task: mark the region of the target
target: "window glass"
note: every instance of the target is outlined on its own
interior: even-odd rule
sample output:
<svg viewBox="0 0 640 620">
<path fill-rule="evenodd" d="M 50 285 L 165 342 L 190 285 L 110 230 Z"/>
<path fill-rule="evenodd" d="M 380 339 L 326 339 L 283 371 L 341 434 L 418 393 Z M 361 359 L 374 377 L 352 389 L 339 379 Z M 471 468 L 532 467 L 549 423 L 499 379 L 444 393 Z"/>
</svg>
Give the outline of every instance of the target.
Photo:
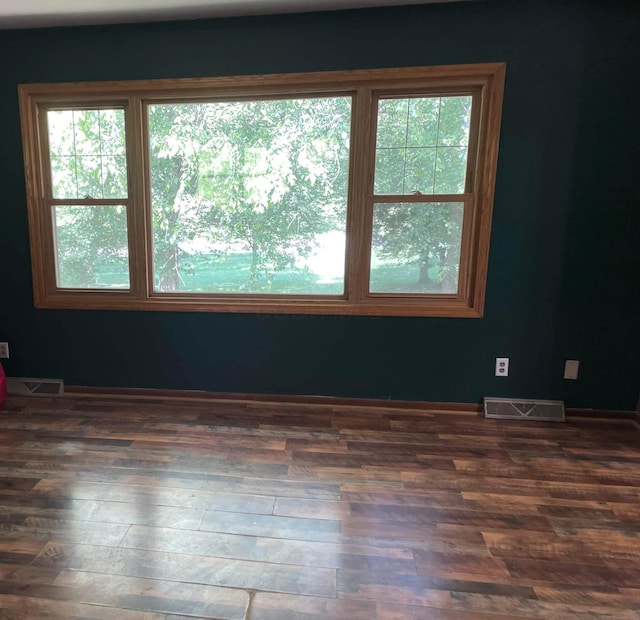
<svg viewBox="0 0 640 620">
<path fill-rule="evenodd" d="M 148 106 L 151 174 L 154 289 L 160 292 L 179 292 L 342 295 L 344 290 L 347 198 L 351 112 L 350 97 L 319 97 L 313 98 L 234 102 L 158 104 Z"/>
<path fill-rule="evenodd" d="M 440 194 L 464 194 L 466 175 L 472 102 L 472 96 L 439 96 L 433 97 L 390 98 L 379 100 L 376 147 L 375 193 L 379 195 Z"/>
<path fill-rule="evenodd" d="M 126 207 L 120 205 L 112 206 L 66 206 L 56 205 L 53 209 L 57 272 L 57 285 L 61 288 L 77 288 L 120 289 L 129 287 L 129 270 Z"/>
<path fill-rule="evenodd" d="M 462 227 L 465 204 L 457 202 L 399 202 L 395 203 L 378 203 L 374 205 L 372 246 L 370 276 L 370 292 L 377 293 L 446 294 L 455 294 L 458 289 L 459 266 L 462 241 Z"/>
<path fill-rule="evenodd" d="M 127 198 L 125 130 L 124 111 L 120 109 L 73 110 L 50 110 L 47 117 L 48 126 L 53 197 L 58 199 L 109 198 Z"/>
</svg>

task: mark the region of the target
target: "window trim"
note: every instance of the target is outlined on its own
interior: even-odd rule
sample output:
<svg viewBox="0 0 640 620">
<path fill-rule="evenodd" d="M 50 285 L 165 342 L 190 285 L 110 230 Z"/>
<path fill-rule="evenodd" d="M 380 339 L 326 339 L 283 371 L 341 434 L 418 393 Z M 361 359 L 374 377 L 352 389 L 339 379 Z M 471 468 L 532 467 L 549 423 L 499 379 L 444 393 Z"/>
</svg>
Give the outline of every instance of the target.
<svg viewBox="0 0 640 620">
<path fill-rule="evenodd" d="M 186 79 L 19 85 L 19 91 L 35 306 L 39 308 L 95 309 L 399 316 L 481 317 L 483 313 L 505 73 L 505 63 L 484 64 Z M 344 296 L 239 294 L 161 293 L 153 290 L 149 153 L 146 128 L 147 105 L 164 101 L 188 102 L 310 95 L 345 95 L 353 95 Z M 470 137 L 467 193 L 451 195 L 422 195 L 414 200 L 421 202 L 435 202 L 453 198 L 465 203 L 458 293 L 433 295 L 368 293 L 373 204 L 386 201 L 407 202 L 407 195 L 381 196 L 373 194 L 377 99 L 384 95 L 473 93 L 474 98 Z M 125 111 L 128 182 L 128 198 L 105 201 L 126 205 L 129 243 L 130 289 L 63 289 L 57 288 L 52 213 L 56 201 L 48 193 L 51 187 L 46 126 L 43 120 L 48 109 L 123 106 Z M 62 201 L 87 204 L 93 201 Z"/>
</svg>

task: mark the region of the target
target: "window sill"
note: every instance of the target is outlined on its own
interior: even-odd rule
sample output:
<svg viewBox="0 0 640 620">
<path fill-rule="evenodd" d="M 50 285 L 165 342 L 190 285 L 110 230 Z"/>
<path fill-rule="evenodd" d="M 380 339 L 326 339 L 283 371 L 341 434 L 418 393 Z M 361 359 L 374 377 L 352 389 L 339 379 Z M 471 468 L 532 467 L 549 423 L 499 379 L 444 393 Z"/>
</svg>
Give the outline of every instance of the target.
<svg viewBox="0 0 640 620">
<path fill-rule="evenodd" d="M 232 298 L 180 298 L 166 296 L 138 299 L 129 296 L 86 292 L 78 293 L 67 292 L 49 295 L 36 301 L 36 308 L 49 309 L 151 311 L 232 313 L 322 315 L 435 317 L 464 318 L 482 318 L 482 311 L 471 306 L 463 299 L 453 296 L 438 299 L 418 300 L 368 299 L 356 303 L 341 299 L 329 300 L 325 298 L 307 299 L 276 299 L 272 298 L 258 299 L 254 297 Z"/>
</svg>

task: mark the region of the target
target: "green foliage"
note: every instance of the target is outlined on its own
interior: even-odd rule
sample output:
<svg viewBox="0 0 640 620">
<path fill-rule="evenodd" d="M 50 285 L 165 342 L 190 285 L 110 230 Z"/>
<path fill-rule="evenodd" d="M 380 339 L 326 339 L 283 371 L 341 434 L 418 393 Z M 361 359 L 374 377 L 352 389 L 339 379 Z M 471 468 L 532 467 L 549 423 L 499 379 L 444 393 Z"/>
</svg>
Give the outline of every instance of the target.
<svg viewBox="0 0 640 620">
<path fill-rule="evenodd" d="M 465 192 L 468 145 L 472 98 L 467 96 L 380 99 L 376 149 L 375 193 L 384 195 L 459 194 Z M 373 233 L 373 253 L 383 262 L 414 268 L 418 276 L 414 284 L 402 288 L 406 292 L 456 292 L 458 273 L 463 211 L 462 203 L 404 203 L 400 201 L 394 204 L 379 204 L 375 206 Z M 371 290 L 393 292 L 374 280 L 372 272 Z"/>
<path fill-rule="evenodd" d="M 51 165 L 54 197 L 59 198 L 123 198 L 127 197 L 124 110 L 106 109 L 104 110 L 71 110 L 49 111 L 48 118 Z"/>
<path fill-rule="evenodd" d="M 320 246 L 326 252 L 320 260 L 341 262 L 346 224 L 351 108 L 350 97 L 320 97 L 314 98 L 206 103 L 155 104 L 148 106 L 154 271 L 156 291 L 206 291 L 298 293 L 342 290 L 342 275 L 322 280 L 310 268 Z M 375 183 L 376 193 L 399 194 L 398 204 L 375 205 L 373 251 L 380 263 L 371 272 L 392 273 L 394 263 L 418 274 L 414 285 L 403 275 L 403 291 L 456 290 L 463 206 L 458 203 L 402 203 L 401 194 L 459 193 L 464 192 L 471 97 L 384 98 L 379 105 Z M 49 111 L 48 116 L 53 195 L 57 198 L 127 198 L 127 183 L 124 110 L 114 109 Z M 128 287 L 127 219 L 124 207 L 56 207 L 56 233 L 60 285 L 66 287 Z M 229 282 L 230 266 L 235 268 L 235 280 Z M 202 277 L 203 270 L 211 271 L 211 277 Z"/>
<path fill-rule="evenodd" d="M 374 211 L 373 234 L 373 251 L 391 263 L 405 266 L 405 271 L 415 271 L 418 277 L 413 283 L 404 285 L 404 292 L 422 293 L 427 292 L 438 292 L 455 293 L 457 289 L 457 282 L 463 214 L 464 208 L 462 203 L 408 203 L 376 204 Z M 378 292 L 398 292 L 394 289 L 382 288 L 389 285 L 389 281 L 378 278 L 376 282 L 372 275 L 372 289 Z M 408 270 L 412 266 L 418 268 Z"/>
<path fill-rule="evenodd" d="M 124 110 L 62 110 L 50 111 L 47 116 L 49 136 L 53 196 L 60 199 L 105 198 L 127 198 Z M 55 211 L 56 243 L 58 262 L 58 283 L 60 287 L 78 288 L 127 287 L 129 283 L 126 211 L 123 206 L 56 206 Z M 112 265 L 118 276 L 114 279 L 103 280 L 99 275 L 105 265 Z"/>
<path fill-rule="evenodd" d="M 127 288 L 129 283 L 126 211 L 124 206 L 57 206 L 55 210 L 56 242 L 58 261 L 58 285 L 64 288 Z M 115 277 L 103 278 L 105 270 L 114 273 Z"/>
<path fill-rule="evenodd" d="M 237 289 L 248 291 L 260 289 L 260 280 L 271 280 L 274 274 L 309 256 L 317 245 L 318 234 L 345 229 L 350 115 L 350 101 L 346 98 L 308 99 L 199 104 L 166 104 L 150 106 L 152 193 L 154 225 L 154 261 L 157 289 L 166 291 L 185 290 L 186 284 L 180 273 L 181 255 L 185 253 L 251 252 L 252 261 L 248 276 L 238 282 Z"/>
</svg>

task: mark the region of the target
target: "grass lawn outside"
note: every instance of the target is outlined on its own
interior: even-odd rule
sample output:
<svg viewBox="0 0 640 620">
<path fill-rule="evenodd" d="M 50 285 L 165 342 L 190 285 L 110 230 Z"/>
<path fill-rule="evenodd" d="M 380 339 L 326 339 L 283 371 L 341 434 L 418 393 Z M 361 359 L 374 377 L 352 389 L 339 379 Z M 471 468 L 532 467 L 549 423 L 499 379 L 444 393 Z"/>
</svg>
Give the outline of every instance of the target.
<svg viewBox="0 0 640 620">
<path fill-rule="evenodd" d="M 202 254 L 191 256 L 183 256 L 180 261 L 180 271 L 181 283 L 177 292 L 210 293 L 252 293 L 277 294 L 339 295 L 343 293 L 343 276 L 329 278 L 314 272 L 307 268 L 291 267 L 260 277 L 253 287 L 249 286 L 251 266 L 251 253 L 234 252 L 226 254 Z M 382 262 L 372 265 L 371 278 L 372 290 L 392 293 L 415 292 L 438 292 L 437 285 L 425 290 L 419 290 L 417 285 L 419 273 L 418 265 Z M 122 261 L 101 263 L 96 276 L 96 287 L 101 288 L 120 288 L 124 278 L 126 264 Z M 435 270 L 430 276 L 435 277 Z"/>
</svg>

